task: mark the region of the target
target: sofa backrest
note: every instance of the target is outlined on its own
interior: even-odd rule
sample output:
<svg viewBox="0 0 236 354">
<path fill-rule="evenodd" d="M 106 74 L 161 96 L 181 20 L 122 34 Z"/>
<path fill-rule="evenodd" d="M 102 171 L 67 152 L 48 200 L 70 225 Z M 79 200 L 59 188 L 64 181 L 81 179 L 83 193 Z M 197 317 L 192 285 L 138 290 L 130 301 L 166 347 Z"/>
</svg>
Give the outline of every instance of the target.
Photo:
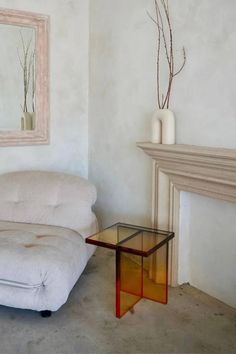
<svg viewBox="0 0 236 354">
<path fill-rule="evenodd" d="M 96 188 L 89 182 L 83 178 L 62 173 L 38 171 L 23 171 L 19 172 L 13 172 L 0 175 L 0 220 L 7 221 L 30 223 L 53 225 L 70 228 L 76 230 L 85 235 L 88 228 L 91 228 L 91 223 L 96 223 L 96 219 L 91 209 L 96 200 Z"/>
</svg>

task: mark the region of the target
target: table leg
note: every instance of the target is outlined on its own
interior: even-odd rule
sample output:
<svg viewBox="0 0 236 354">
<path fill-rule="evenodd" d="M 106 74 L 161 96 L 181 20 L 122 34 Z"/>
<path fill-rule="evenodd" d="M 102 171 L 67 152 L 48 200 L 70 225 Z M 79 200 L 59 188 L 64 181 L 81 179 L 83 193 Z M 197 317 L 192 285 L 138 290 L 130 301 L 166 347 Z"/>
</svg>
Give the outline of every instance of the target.
<svg viewBox="0 0 236 354">
<path fill-rule="evenodd" d="M 142 295 L 142 273 L 143 257 L 122 252 L 118 249 L 116 252 L 116 317 L 121 318 L 127 311 L 131 310 L 134 305 L 141 299 Z"/>
<path fill-rule="evenodd" d="M 144 258 L 143 265 L 143 297 L 149 299 L 165 304 L 167 303 L 168 299 L 168 243 L 166 243 L 153 254 L 146 258 Z"/>
</svg>

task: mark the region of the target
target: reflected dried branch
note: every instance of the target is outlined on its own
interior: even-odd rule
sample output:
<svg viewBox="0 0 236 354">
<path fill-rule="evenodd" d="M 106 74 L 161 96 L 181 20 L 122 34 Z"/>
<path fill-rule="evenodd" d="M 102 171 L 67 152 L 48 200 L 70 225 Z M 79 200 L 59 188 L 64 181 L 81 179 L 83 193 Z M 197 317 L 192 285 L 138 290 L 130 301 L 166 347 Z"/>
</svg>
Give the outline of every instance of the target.
<svg viewBox="0 0 236 354">
<path fill-rule="evenodd" d="M 21 30 L 20 31 L 19 30 L 22 47 L 22 58 L 20 55 L 19 48 L 17 48 L 17 53 L 21 68 L 22 68 L 23 74 L 23 105 L 21 105 L 23 112 L 28 112 L 28 110 L 27 97 L 29 92 L 30 82 L 33 81 L 32 86 L 32 92 L 36 91 L 33 89 L 33 85 L 35 85 L 35 78 L 32 76 L 35 75 L 34 65 L 35 55 L 35 50 L 31 51 L 32 37 L 29 39 L 27 43 L 26 43 Z M 34 93 L 33 92 L 32 100 L 32 106 L 34 110 L 34 103 L 33 101 L 34 97 Z"/>
</svg>

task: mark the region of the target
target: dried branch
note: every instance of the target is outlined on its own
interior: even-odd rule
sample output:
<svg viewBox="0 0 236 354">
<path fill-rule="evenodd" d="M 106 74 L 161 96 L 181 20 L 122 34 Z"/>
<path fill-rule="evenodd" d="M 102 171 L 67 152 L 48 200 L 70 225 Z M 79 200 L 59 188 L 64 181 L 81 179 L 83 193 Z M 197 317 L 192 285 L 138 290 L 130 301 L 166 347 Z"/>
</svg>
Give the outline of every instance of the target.
<svg viewBox="0 0 236 354">
<path fill-rule="evenodd" d="M 167 25 L 168 23 L 169 39 L 169 50 L 170 54 L 169 73 L 169 79 L 167 91 L 164 102 L 163 101 L 163 106 L 167 105 L 167 109 L 169 106 L 170 94 L 173 80 L 174 66 L 173 44 L 172 28 L 171 26 L 169 12 L 169 8 L 165 2 L 165 0 L 161 0 L 161 1 L 164 11 L 166 17 Z"/>
<path fill-rule="evenodd" d="M 180 68 L 177 72 L 175 72 L 173 76 L 177 76 L 183 69 L 186 63 L 186 54 L 184 46 L 182 49 L 183 53 L 183 62 Z"/>
<path fill-rule="evenodd" d="M 158 37 L 157 54 L 157 65 L 156 63 L 157 69 L 157 94 L 158 106 L 160 106 L 160 79 L 159 81 L 160 75 L 160 59 L 161 41 L 160 31 L 161 32 L 159 25 L 158 27 Z M 157 21 L 159 20 L 157 8 L 156 9 L 156 13 Z"/>
<path fill-rule="evenodd" d="M 157 104 L 160 109 L 169 108 L 170 99 L 172 88 L 173 81 L 174 77 L 178 75 L 183 69 L 186 63 L 186 54 L 184 46 L 183 49 L 183 62 L 179 69 L 175 73 L 175 62 L 173 46 L 173 33 L 170 16 L 169 1 L 167 0 L 154 0 L 155 10 L 156 19 L 148 13 L 149 18 L 154 22 L 157 27 Z M 161 65 L 160 61 L 161 51 L 162 47 L 164 47 L 165 57 L 167 62 L 168 70 L 168 82 L 167 87 L 164 94 L 161 88 L 160 76 L 161 70 Z"/>
<path fill-rule="evenodd" d="M 22 56 L 21 58 L 19 50 L 17 47 L 17 53 L 21 68 L 22 68 L 23 78 L 23 106 L 21 105 L 23 112 L 28 112 L 27 100 L 31 79 L 31 77 L 34 82 L 34 78 L 33 75 L 35 75 L 34 70 L 34 68 L 32 72 L 32 67 L 34 66 L 34 62 L 35 58 L 34 53 L 29 50 L 31 49 L 32 37 L 30 39 L 27 44 L 26 44 L 23 36 L 21 31 L 18 32 L 20 32 L 20 36 L 22 48 Z M 34 108 L 34 104 L 32 100 L 32 105 Z M 34 96 L 34 91 L 33 93 L 33 98 Z M 32 84 L 35 85 L 35 83 Z"/>
<path fill-rule="evenodd" d="M 24 56 L 26 51 L 25 48 L 25 43 L 23 37 L 21 29 L 19 32 L 20 32 L 20 33 L 21 40 Z"/>
<path fill-rule="evenodd" d="M 157 13 L 158 11 L 158 16 L 160 20 L 159 25 L 161 30 L 163 42 L 165 48 L 166 58 L 169 65 L 170 68 L 171 63 L 169 54 L 167 46 L 167 41 L 164 28 L 164 23 L 162 15 L 160 8 L 158 4 L 158 0 L 155 0 L 155 5 Z M 158 20 L 157 21 L 158 23 Z"/>
<path fill-rule="evenodd" d="M 152 17 L 150 13 L 147 11 L 147 14 L 152 21 L 159 27 L 159 25 L 156 20 Z"/>
<path fill-rule="evenodd" d="M 19 52 L 19 48 L 17 48 L 17 55 L 21 66 L 23 70 L 24 68 L 23 63 L 20 56 Z"/>
<path fill-rule="evenodd" d="M 36 86 L 35 79 L 35 51 L 33 52 L 32 63 L 32 68 L 31 66 L 32 74 L 32 98 L 31 96 L 32 100 L 32 112 L 35 112 L 35 90 Z"/>
</svg>

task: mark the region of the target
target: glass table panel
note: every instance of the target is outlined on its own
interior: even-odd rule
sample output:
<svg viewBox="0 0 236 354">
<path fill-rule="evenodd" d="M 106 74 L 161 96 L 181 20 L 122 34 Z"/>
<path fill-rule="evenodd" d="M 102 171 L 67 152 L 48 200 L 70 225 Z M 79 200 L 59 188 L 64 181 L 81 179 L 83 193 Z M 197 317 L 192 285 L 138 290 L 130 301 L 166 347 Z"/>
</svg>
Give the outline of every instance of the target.
<svg viewBox="0 0 236 354">
<path fill-rule="evenodd" d="M 125 226 L 122 225 L 124 224 L 116 224 L 86 239 L 86 242 L 89 243 L 109 248 L 117 248 L 117 245 L 124 240 L 129 238 L 136 234 L 139 230 L 134 228 L 130 228 Z"/>
<path fill-rule="evenodd" d="M 120 247 L 122 251 L 128 252 L 141 255 L 145 257 L 146 257 L 160 247 L 166 242 L 167 242 L 167 236 L 162 234 L 158 232 L 143 231 L 139 231 L 131 238 L 125 239 L 121 242 L 119 243 L 119 247 Z"/>
<path fill-rule="evenodd" d="M 148 257 L 143 257 L 143 297 L 149 299 L 165 304 L 167 304 L 168 298 L 167 299 L 168 293 L 168 244 L 165 244 L 154 253 Z"/>
<path fill-rule="evenodd" d="M 121 317 L 128 311 L 141 299 L 142 295 L 142 257 L 134 255 L 127 253 L 117 251 L 116 257 L 119 257 L 117 264 L 119 268 L 117 279 L 117 294 L 116 311 L 116 315 L 119 319 Z"/>
<path fill-rule="evenodd" d="M 103 247 L 117 249 L 119 246 L 123 251 L 147 257 L 148 256 L 157 249 L 174 237 L 174 233 L 170 232 L 132 225 L 122 223 L 118 223 L 98 233 L 87 238 L 85 242 Z"/>
</svg>

